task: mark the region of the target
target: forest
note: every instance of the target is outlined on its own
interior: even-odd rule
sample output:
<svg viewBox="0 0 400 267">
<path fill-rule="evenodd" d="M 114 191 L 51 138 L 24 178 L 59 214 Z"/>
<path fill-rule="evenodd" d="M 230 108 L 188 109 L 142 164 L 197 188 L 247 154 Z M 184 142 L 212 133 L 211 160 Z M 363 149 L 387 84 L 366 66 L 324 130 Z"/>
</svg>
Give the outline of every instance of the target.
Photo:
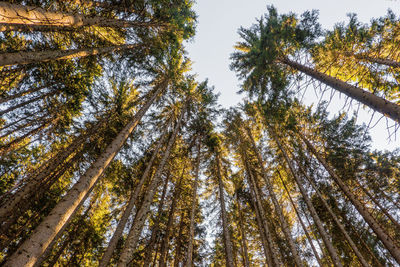
<svg viewBox="0 0 400 267">
<path fill-rule="evenodd" d="M 0 0 L 0 266 L 12 267 L 33 266 L 157 266 L 161 267 L 222 266 L 232 267 L 269 266 L 336 266 L 400 266 L 400 152 L 394 140 L 392 151 L 374 149 L 369 131 L 373 125 L 359 124 L 356 115 L 343 108 L 338 114 L 330 114 L 326 100 L 311 106 L 303 104 L 300 95 L 308 90 L 342 95 L 341 101 L 347 101 L 391 122 L 386 132 L 393 140 L 400 124 L 400 18 L 392 10 L 363 24 L 354 13 L 330 29 L 321 28 L 318 11 L 312 10 L 299 14 L 281 13 L 273 6 L 268 6 L 252 26 L 238 28 L 240 41 L 235 44 L 230 57 L 230 69 L 235 72 L 240 82 L 241 104 L 222 109 L 217 89 L 207 80 L 198 80 L 185 44 L 194 38 L 198 21 L 192 0 Z"/>
</svg>

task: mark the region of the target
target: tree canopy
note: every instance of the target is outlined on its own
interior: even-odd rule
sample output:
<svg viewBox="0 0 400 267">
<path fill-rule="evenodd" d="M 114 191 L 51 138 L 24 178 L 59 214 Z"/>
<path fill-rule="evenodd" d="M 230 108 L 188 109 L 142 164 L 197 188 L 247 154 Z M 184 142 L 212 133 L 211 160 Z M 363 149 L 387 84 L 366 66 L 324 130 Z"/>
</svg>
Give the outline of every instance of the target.
<svg viewBox="0 0 400 267">
<path fill-rule="evenodd" d="M 357 124 L 355 116 L 342 110 L 337 114 L 329 114 L 326 101 L 310 107 L 302 103 L 297 85 L 312 80 L 316 88 L 309 85 L 303 90 L 321 89 L 323 85 L 392 120 L 397 127 L 400 122 L 399 89 L 399 40 L 400 20 L 393 11 L 366 24 L 362 23 L 351 13 L 347 23 L 337 23 L 333 29 L 323 30 L 318 21 L 318 11 L 313 10 L 300 14 L 281 14 L 271 5 L 252 27 L 239 29 L 240 40 L 231 56 L 231 66 L 241 82 L 242 103 L 234 107 L 222 109 L 215 89 L 208 80 L 199 81 L 184 45 L 195 36 L 197 21 L 193 0 L 43 0 L 21 1 L 0 1 L 0 265 L 5 266 L 230 266 L 397 266 L 400 262 L 400 150 L 384 151 L 372 149 L 368 126 Z"/>
</svg>

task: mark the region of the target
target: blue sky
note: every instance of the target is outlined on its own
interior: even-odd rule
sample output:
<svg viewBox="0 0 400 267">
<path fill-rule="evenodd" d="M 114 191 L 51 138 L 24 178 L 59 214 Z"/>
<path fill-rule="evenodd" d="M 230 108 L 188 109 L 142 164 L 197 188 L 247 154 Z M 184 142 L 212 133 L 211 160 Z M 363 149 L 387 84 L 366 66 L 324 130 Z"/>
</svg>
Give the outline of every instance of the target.
<svg viewBox="0 0 400 267">
<path fill-rule="evenodd" d="M 400 1 L 396 0 L 345 0 L 327 1 L 305 0 L 298 1 L 282 0 L 267 1 L 257 0 L 197 0 L 195 7 L 198 17 L 197 33 L 193 41 L 186 45 L 190 57 L 193 62 L 193 71 L 198 74 L 199 81 L 209 78 L 209 84 L 215 86 L 215 90 L 221 94 L 219 99 L 222 106 L 227 107 L 237 104 L 243 96 L 235 94 L 239 89 L 239 82 L 234 73 L 229 70 L 229 56 L 234 51 L 233 46 L 239 39 L 237 31 L 240 26 L 247 27 L 251 26 L 266 10 L 267 5 L 274 5 L 280 13 L 294 12 L 299 14 L 307 10 L 316 9 L 320 11 L 320 22 L 325 29 L 330 29 L 336 23 L 346 20 L 346 13 L 356 13 L 361 21 L 368 22 L 371 18 L 385 15 L 389 8 L 400 16 Z M 399 146 L 400 142 L 399 138 L 388 143 L 388 136 L 385 119 L 382 119 L 378 125 L 371 131 L 374 147 L 381 149 L 392 149 Z M 345 103 L 344 98 L 335 97 L 329 107 L 334 112 L 342 108 Z M 309 104 L 316 101 L 316 97 L 312 89 L 306 93 L 305 103 Z M 370 116 L 366 111 L 360 111 L 359 121 L 368 123 Z M 375 115 L 375 122 L 380 116 Z"/>
</svg>

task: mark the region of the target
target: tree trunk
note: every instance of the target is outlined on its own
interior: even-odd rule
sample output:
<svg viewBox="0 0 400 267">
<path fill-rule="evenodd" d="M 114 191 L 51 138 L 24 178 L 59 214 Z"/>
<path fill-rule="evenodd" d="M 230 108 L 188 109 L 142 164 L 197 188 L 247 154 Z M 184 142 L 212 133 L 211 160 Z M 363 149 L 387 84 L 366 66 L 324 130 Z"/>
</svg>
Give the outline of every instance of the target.
<svg viewBox="0 0 400 267">
<path fill-rule="evenodd" d="M 143 185 L 147 180 L 159 152 L 167 135 L 167 131 L 168 127 L 165 127 L 164 132 L 158 141 L 155 149 L 138 184 L 135 189 L 132 193 L 128 203 L 113 235 L 102 258 L 99 263 L 99 267 L 105 267 L 108 265 L 114 251 L 117 245 L 118 241 L 121 237 L 132 211 L 133 208 L 138 199 L 139 194 L 142 189 Z"/>
<path fill-rule="evenodd" d="M 349 84 L 333 77 L 320 72 L 315 70 L 311 68 L 285 58 L 279 61 L 299 71 L 304 73 L 317 80 L 348 96 L 369 107 L 373 110 L 378 112 L 392 119 L 398 123 L 400 123 L 400 106 L 396 104 L 382 98 L 360 88 Z"/>
<path fill-rule="evenodd" d="M 46 98 L 46 97 L 55 95 L 58 92 L 55 90 L 52 91 L 47 93 L 43 95 L 41 95 L 37 97 L 30 99 L 24 102 L 18 104 L 14 106 L 12 106 L 5 110 L 1 111 L 0 112 L 0 116 L 4 115 L 5 114 L 27 105 L 42 99 Z"/>
<path fill-rule="evenodd" d="M 22 52 L 4 53 L 0 53 L 0 66 L 10 66 L 20 64 L 25 64 L 45 62 L 53 60 L 61 60 L 77 58 L 109 53 L 114 52 L 131 49 L 138 47 L 138 44 L 127 44 L 125 45 L 113 46 L 107 47 L 93 48 L 73 49 L 67 50 L 37 51 L 28 52 L 20 51 Z"/>
<path fill-rule="evenodd" d="M 218 151 L 216 155 L 217 175 L 219 191 L 219 199 L 221 211 L 221 216 L 223 229 L 223 233 L 225 250 L 226 266 L 229 267 L 234 267 L 233 250 L 230 234 L 228 226 L 227 216 L 224 195 L 224 188 L 222 180 L 221 164 L 221 160 Z"/>
<path fill-rule="evenodd" d="M 25 184 L 19 190 L 14 193 L 8 193 L 4 195 L 0 198 L 2 203 L 0 207 L 0 221 L 4 221 L 9 215 L 13 213 L 20 202 L 31 198 L 33 193 L 37 193 L 38 188 L 52 172 L 64 162 L 74 151 L 79 153 L 79 147 L 85 142 L 87 137 L 92 137 L 96 130 L 102 125 L 104 121 L 102 121 L 90 129 L 85 133 L 80 136 L 76 137 L 67 148 L 61 151 L 55 155 L 41 166 L 25 179 L 24 178 Z"/>
<path fill-rule="evenodd" d="M 400 264 L 400 249 L 395 242 L 386 232 L 356 197 L 351 190 L 341 179 L 320 154 L 316 150 L 312 144 L 306 139 L 304 135 L 299 132 L 297 133 L 303 141 L 311 152 L 324 167 L 339 187 L 358 211 L 371 228 L 387 249 L 396 261 Z"/>
<path fill-rule="evenodd" d="M 1 146 L 0 149 L 0 158 L 15 150 L 16 147 L 27 138 L 34 135 L 38 133 L 48 126 L 52 124 L 56 124 L 56 122 L 60 120 L 59 116 L 58 118 L 52 118 L 45 121 L 39 126 L 35 128 L 21 136 L 18 137 L 5 145 Z"/>
<path fill-rule="evenodd" d="M 344 218 L 348 225 L 350 225 L 353 231 L 357 237 L 361 244 L 363 248 L 365 248 L 370 255 L 372 260 L 373 261 L 374 261 L 376 265 L 373 266 L 382 267 L 384 266 L 382 264 L 376 256 L 374 252 L 372 251 L 370 247 L 364 240 L 358 232 L 353 225 L 348 222 L 347 218 Z"/>
<path fill-rule="evenodd" d="M 306 172 L 303 167 L 299 164 L 299 169 L 310 183 L 318 196 L 321 200 L 326 209 L 332 217 L 335 222 L 343 234 L 345 238 L 353 250 L 360 262 L 362 266 L 366 267 L 370 266 L 369 265 L 362 254 L 361 253 L 352 239 L 339 219 L 332 210 L 329 205 L 326 201 L 325 199 L 319 191 L 316 185 L 312 179 Z"/>
<path fill-rule="evenodd" d="M 11 226 L 15 225 L 19 218 L 32 208 L 32 205 L 38 204 L 38 202 L 43 195 L 50 190 L 52 183 L 44 183 L 36 187 L 36 191 L 31 192 L 31 195 L 24 198 L 19 201 L 12 212 L 6 217 L 2 220 L 0 231 L 0 235 L 5 235 L 2 237 L 8 237 L 1 240 L 0 245 L 0 250 L 6 246 L 8 246 L 7 242 L 11 241 L 18 237 L 19 233 L 14 230 L 9 232 Z M 61 166 L 61 168 L 51 175 L 49 180 L 56 181 L 60 179 L 65 172 L 73 166 L 73 164 L 77 163 L 79 158 L 83 155 L 83 151 L 80 151 L 70 160 Z"/>
<path fill-rule="evenodd" d="M 182 236 L 184 228 L 184 219 L 185 211 L 186 210 L 182 209 L 181 214 L 178 234 L 176 242 L 176 247 L 174 259 L 174 267 L 179 267 L 180 265 L 181 260 L 182 242 Z"/>
<path fill-rule="evenodd" d="M 374 203 L 378 206 L 378 207 L 386 216 L 393 224 L 393 225 L 398 229 L 396 230 L 400 232 L 400 223 L 391 215 L 387 209 L 383 207 L 377 199 L 362 185 L 356 180 L 355 181 L 360 188 L 368 197 Z"/>
<path fill-rule="evenodd" d="M 124 246 L 121 252 L 117 267 L 125 267 L 130 262 L 133 252 L 135 249 L 148 214 L 149 214 L 150 210 L 150 206 L 154 196 L 156 192 L 157 187 L 161 181 L 161 175 L 165 165 L 169 157 L 172 148 L 174 144 L 182 122 L 185 111 L 184 112 L 184 108 L 181 113 L 172 135 L 169 140 L 167 147 L 164 153 L 161 161 L 148 188 L 146 193 L 142 204 L 139 210 L 137 211 L 133 222 Z"/>
<path fill-rule="evenodd" d="M 312 241 L 312 239 L 307 230 L 307 228 L 304 223 L 298 210 L 291 196 L 289 191 L 280 174 L 279 172 L 278 175 L 279 176 L 283 186 L 289 198 L 289 200 L 296 214 L 304 232 L 309 243 L 315 256 L 318 263 L 320 267 L 324 266 L 314 245 Z"/>
<path fill-rule="evenodd" d="M 38 87 L 32 88 L 28 90 L 4 97 L 3 96 L 0 100 L 0 104 L 13 100 L 20 97 L 25 96 L 25 95 L 34 93 L 46 88 L 53 87 L 51 86 L 57 85 L 57 83 L 53 83 L 49 85 L 46 85 Z"/>
<path fill-rule="evenodd" d="M 269 178 L 266 171 L 264 167 L 264 163 L 261 155 L 257 147 L 251 132 L 250 128 L 246 127 L 247 133 L 251 141 L 252 147 L 254 152 L 256 156 L 261 170 L 264 175 L 263 176 L 265 182 L 272 201 L 280 223 L 281 224 L 281 228 L 289 245 L 292 255 L 297 266 L 301 267 L 303 264 L 298 252 L 289 227 L 284 216 L 282 209 L 278 201 Z"/>
<path fill-rule="evenodd" d="M 61 245 L 57 250 L 50 263 L 48 263 L 48 266 L 54 266 L 57 262 L 59 258 L 67 246 L 71 244 L 75 239 L 79 229 L 81 226 L 79 219 L 68 232 L 68 237 L 64 240 L 62 240 L 62 244 Z M 93 206 L 94 202 L 97 198 L 95 196 L 90 202 L 89 206 L 86 209 L 83 213 L 81 219 L 83 219 L 87 217 L 89 213 Z M 38 267 L 42 265 L 40 264 L 47 259 L 46 258 L 50 255 L 42 255 L 42 256 L 38 262 L 36 263 L 34 267 Z M 50 254 L 51 250 L 47 251 L 50 252 L 47 254 Z"/>
<path fill-rule="evenodd" d="M 1 135 L 0 138 L 4 138 L 13 134 L 15 134 L 20 131 L 28 127 L 30 127 L 36 125 L 37 125 L 46 121 L 49 119 L 49 114 L 46 114 L 40 117 L 33 117 L 31 116 L 32 119 L 28 120 L 25 124 L 19 125 L 13 129 Z"/>
<path fill-rule="evenodd" d="M 197 140 L 198 143 L 197 148 L 197 156 L 195 168 L 195 179 L 193 183 L 192 205 L 191 207 L 190 216 L 189 237 L 189 242 L 187 250 L 187 256 L 186 267 L 192 267 L 193 263 L 193 249 L 195 221 L 195 215 L 197 204 L 197 191 L 199 175 L 201 151 L 201 141 L 199 137 Z"/>
<path fill-rule="evenodd" d="M 167 262 L 167 258 L 169 247 L 170 236 L 171 230 L 172 229 L 175 217 L 175 211 L 177 206 L 177 202 L 180 197 L 181 191 L 181 186 L 182 182 L 185 172 L 185 166 L 183 166 L 182 173 L 178 183 L 175 188 L 174 195 L 173 193 L 172 201 L 167 223 L 166 228 L 162 242 L 160 252 L 159 267 L 166 267 Z"/>
<path fill-rule="evenodd" d="M 236 194 L 236 199 L 238 207 L 239 225 L 241 240 L 241 249 L 242 253 L 243 265 L 245 267 L 250 267 L 250 263 L 248 253 L 247 242 L 246 235 L 244 229 L 244 221 L 239 198 L 238 194 Z"/>
<path fill-rule="evenodd" d="M 72 30 L 80 27 L 91 26 L 120 28 L 143 27 L 154 27 L 159 26 L 154 23 L 131 21 L 119 19 L 112 19 L 98 16 L 92 17 L 88 17 L 78 14 L 69 14 L 47 11 L 41 8 L 37 7 L 14 4 L 4 2 L 0 2 L 0 31 L 13 31 L 17 30 L 30 31 L 34 30 L 37 31 L 49 31 Z"/>
<path fill-rule="evenodd" d="M 245 169 L 248 174 L 248 183 L 250 188 L 250 192 L 252 203 L 251 203 L 254 208 L 254 212 L 256 216 L 257 225 L 259 230 L 260 237 L 263 248 L 264 254 L 266 260 L 267 266 L 278 266 L 275 259 L 277 258 L 275 250 L 273 246 L 273 242 L 271 238 L 271 234 L 270 230 L 268 226 L 268 222 L 262 217 L 260 213 L 259 202 L 255 194 L 255 190 L 250 175 L 252 175 L 250 170 Z"/>
<path fill-rule="evenodd" d="M 271 129 L 271 133 L 272 137 L 275 141 L 279 149 L 282 153 L 286 162 L 289 167 L 291 173 L 297 184 L 301 194 L 302 195 L 309 210 L 319 231 L 333 262 L 336 267 L 341 267 L 343 266 L 339 258 L 336 250 L 333 246 L 326 231 L 325 230 L 323 224 L 318 215 L 311 201 L 308 196 L 306 191 L 303 186 L 301 181 L 298 176 L 285 150 L 281 144 L 273 130 Z"/>
<path fill-rule="evenodd" d="M 35 230 L 32 234 L 9 259 L 4 266 L 10 267 L 17 266 L 33 266 L 38 259 L 58 233 L 64 227 L 80 205 L 87 197 L 100 177 L 113 159 L 154 101 L 164 89 L 161 86 L 154 91 L 151 97 L 147 102 L 136 114 L 131 121 L 116 137 L 100 156 L 92 165 L 72 188 L 68 192 L 64 197 L 53 209 L 50 213 Z"/>
<path fill-rule="evenodd" d="M 166 193 L 167 192 L 168 184 L 170 176 L 168 175 L 167 175 L 162 192 L 160 200 L 158 207 L 158 211 L 157 212 L 158 216 L 155 220 L 154 225 L 152 229 L 152 233 L 147 248 L 146 246 L 144 263 L 143 266 L 150 266 L 151 257 L 153 252 L 154 244 L 157 242 L 160 229 L 160 216 L 162 216 Z"/>
</svg>

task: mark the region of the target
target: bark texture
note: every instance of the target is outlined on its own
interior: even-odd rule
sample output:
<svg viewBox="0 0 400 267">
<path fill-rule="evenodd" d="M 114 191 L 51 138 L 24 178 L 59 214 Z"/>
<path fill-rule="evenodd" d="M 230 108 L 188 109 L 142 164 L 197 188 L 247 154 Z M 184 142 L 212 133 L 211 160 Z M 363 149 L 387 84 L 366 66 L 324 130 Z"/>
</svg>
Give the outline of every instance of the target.
<svg viewBox="0 0 400 267">
<path fill-rule="evenodd" d="M 181 125 L 184 113 L 186 113 L 182 110 L 179 118 L 175 127 L 172 135 L 169 140 L 167 147 L 164 153 L 161 161 L 147 190 L 142 204 L 140 208 L 136 214 L 124 246 L 121 253 L 117 266 L 120 267 L 125 267 L 130 262 L 133 252 L 135 249 L 141 232 L 147 217 L 150 211 L 150 206 L 156 192 L 158 186 L 162 180 L 162 173 L 165 165 L 168 159 L 172 148 L 174 144 Z"/>
<path fill-rule="evenodd" d="M 321 236 L 335 266 L 338 267 L 343 267 L 339 257 L 336 250 L 333 246 L 329 238 L 329 236 L 325 230 L 323 224 L 318 215 L 309 197 L 308 196 L 306 191 L 302 184 L 302 183 L 287 154 L 285 150 L 278 139 L 275 133 L 271 130 L 271 134 L 277 145 L 279 149 L 282 153 L 286 162 L 289 167 L 291 173 L 296 182 L 302 196 L 314 220 L 316 226 Z"/>
<path fill-rule="evenodd" d="M 224 188 L 222 180 L 221 163 L 221 161 L 219 153 L 217 151 L 216 158 L 217 175 L 218 181 L 219 195 L 219 199 L 221 211 L 221 215 L 223 230 L 224 243 L 225 251 L 226 265 L 229 267 L 234 267 L 233 248 L 229 231 L 227 217 L 224 194 Z"/>
<path fill-rule="evenodd" d="M 198 138 L 196 165 L 195 166 L 195 179 L 193 183 L 192 203 L 191 208 L 190 215 L 189 236 L 189 242 L 187 250 L 187 254 L 186 267 L 191 267 L 193 264 L 193 249 L 195 221 L 195 215 L 197 203 L 197 191 L 199 175 L 201 146 L 201 142 Z"/>
<path fill-rule="evenodd" d="M 159 87 L 144 105 L 137 113 L 132 120 L 116 137 L 100 156 L 78 181 L 68 192 L 66 196 L 56 205 L 50 213 L 35 230 L 30 237 L 19 248 L 4 265 L 8 267 L 21 266 L 33 266 L 38 259 L 45 251 L 55 237 L 56 237 L 60 230 L 64 229 L 79 206 L 87 197 L 100 177 L 133 131 L 151 105 L 162 91 L 162 87 Z"/>
<path fill-rule="evenodd" d="M 87 17 L 80 14 L 70 14 L 48 11 L 38 7 L 28 6 L 3 2 L 0 2 L 0 31 L 15 30 L 35 30 L 39 31 L 44 30 L 44 31 L 55 30 L 65 30 L 88 26 L 97 26 L 104 27 L 123 28 L 145 26 L 157 26 L 151 23 L 122 20 L 123 19 L 113 19 L 102 17 Z"/>
<path fill-rule="evenodd" d="M 99 267 L 104 267 L 108 265 L 114 251 L 117 245 L 118 241 L 121 237 L 124 229 L 133 209 L 134 206 L 138 199 L 140 191 L 142 190 L 143 184 L 147 181 L 155 160 L 164 141 L 166 136 L 166 132 L 167 126 L 162 136 L 157 143 L 156 147 L 138 184 L 132 193 L 130 198 L 121 218 L 113 235 L 101 260 L 100 259 Z"/>
</svg>

